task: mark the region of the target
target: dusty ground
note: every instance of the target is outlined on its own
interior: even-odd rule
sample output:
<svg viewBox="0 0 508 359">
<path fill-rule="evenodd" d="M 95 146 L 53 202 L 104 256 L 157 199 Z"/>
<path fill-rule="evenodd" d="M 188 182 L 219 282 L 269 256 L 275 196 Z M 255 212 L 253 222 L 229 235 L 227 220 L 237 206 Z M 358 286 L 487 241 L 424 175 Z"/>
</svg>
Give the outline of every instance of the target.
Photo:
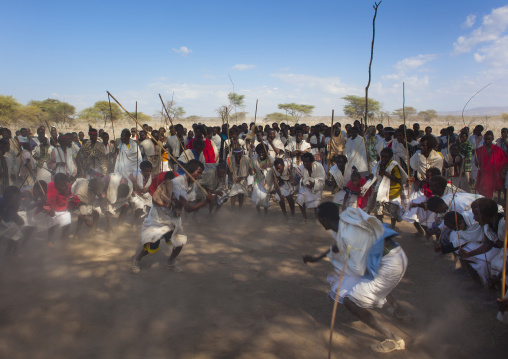
<svg viewBox="0 0 508 359">
<path fill-rule="evenodd" d="M 132 274 L 128 266 L 139 240 L 139 229 L 128 225 L 109 236 L 103 234 L 74 243 L 59 243 L 52 250 L 41 240 L 34 240 L 22 249 L 18 258 L 5 258 L 5 242 L 0 242 L 0 358 L 200 358 L 326 358 L 332 305 L 327 298 L 326 274 L 332 269 L 328 262 L 305 266 L 301 259 L 302 253 L 325 251 L 332 237 L 313 221 L 301 226 L 301 218 L 284 222 L 279 209 L 272 205 L 265 221 L 260 220 L 252 207 L 247 206 L 242 215 L 223 210 L 214 221 L 207 221 L 202 209 L 200 226 L 186 225 L 189 242 L 179 258 L 183 273 L 171 273 L 164 267 L 170 249 L 164 244 L 158 254 L 143 259 L 141 274 Z M 409 268 L 403 281 L 393 293 L 416 319 L 411 324 L 395 323 L 384 309 L 377 312 L 406 340 L 407 351 L 377 356 L 368 347 L 380 338 L 376 334 L 339 306 L 334 339 L 334 358 L 382 357 L 413 358 L 506 358 L 508 354 L 508 327 L 496 321 L 495 294 L 482 289 L 462 270 L 455 270 L 455 263 L 445 260 L 413 235 L 410 226 L 402 224 L 400 242 L 409 259 Z"/>
</svg>

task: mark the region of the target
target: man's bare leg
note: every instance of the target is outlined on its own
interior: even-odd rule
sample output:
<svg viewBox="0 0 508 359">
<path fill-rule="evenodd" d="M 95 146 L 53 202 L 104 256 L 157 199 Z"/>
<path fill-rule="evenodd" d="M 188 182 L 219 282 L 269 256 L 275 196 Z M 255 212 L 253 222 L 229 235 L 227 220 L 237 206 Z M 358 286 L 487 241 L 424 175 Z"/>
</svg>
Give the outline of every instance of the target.
<svg viewBox="0 0 508 359">
<path fill-rule="evenodd" d="M 288 201 L 289 209 L 290 207 L 291 216 L 293 216 L 294 218 L 295 212 L 295 202 L 292 196 L 291 195 L 287 197 L 286 197 Z"/>
<path fill-rule="evenodd" d="M 242 207 L 244 202 L 245 196 L 244 194 L 240 194 L 238 197 L 239 203 L 239 209 L 241 210 Z"/>
<path fill-rule="evenodd" d="M 305 207 L 300 205 L 298 205 L 300 209 L 302 214 L 305 221 L 307 220 L 307 216 Z"/>
</svg>

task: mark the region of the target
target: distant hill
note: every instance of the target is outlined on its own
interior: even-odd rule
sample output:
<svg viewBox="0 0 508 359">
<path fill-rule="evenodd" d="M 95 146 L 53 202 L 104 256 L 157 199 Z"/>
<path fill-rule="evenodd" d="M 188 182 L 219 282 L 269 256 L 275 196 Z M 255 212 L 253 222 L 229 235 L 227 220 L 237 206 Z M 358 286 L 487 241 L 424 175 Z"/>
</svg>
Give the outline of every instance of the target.
<svg viewBox="0 0 508 359">
<path fill-rule="evenodd" d="M 467 109 L 463 112 L 465 116 L 498 116 L 504 113 L 508 113 L 508 105 L 503 107 L 482 107 Z M 462 114 L 462 110 L 458 111 L 439 111 L 438 114 L 440 116 L 445 116 L 450 115 L 455 116 L 459 116 Z"/>
</svg>

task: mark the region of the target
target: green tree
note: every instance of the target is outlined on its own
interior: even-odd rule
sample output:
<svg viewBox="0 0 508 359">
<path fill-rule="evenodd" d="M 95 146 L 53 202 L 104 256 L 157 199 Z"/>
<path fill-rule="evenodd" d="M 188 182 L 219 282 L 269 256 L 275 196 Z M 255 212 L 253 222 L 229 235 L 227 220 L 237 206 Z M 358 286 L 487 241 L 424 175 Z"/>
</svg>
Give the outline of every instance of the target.
<svg viewBox="0 0 508 359">
<path fill-rule="evenodd" d="M 265 117 L 265 121 L 281 123 L 281 122 L 285 122 L 294 121 L 294 118 L 291 116 L 289 116 L 286 114 L 278 112 L 274 112 L 274 113 L 267 114 Z"/>
<path fill-rule="evenodd" d="M 501 116 L 504 121 L 508 121 L 508 113 L 502 113 L 502 114 Z"/>
<path fill-rule="evenodd" d="M 0 95 L 0 125 L 8 125 L 15 121 L 18 111 L 22 106 L 16 99 L 11 96 Z"/>
<path fill-rule="evenodd" d="M 349 117 L 356 120 L 361 120 L 365 115 L 365 98 L 363 97 L 352 95 L 347 95 L 341 98 L 346 101 L 346 103 L 343 108 L 344 114 Z M 375 114 L 379 114 L 381 107 L 380 103 L 376 100 L 372 98 L 368 98 L 368 115 L 369 119 L 373 118 Z"/>
<path fill-rule="evenodd" d="M 432 119 L 437 118 L 437 113 L 435 110 L 429 109 L 430 110 L 422 111 L 418 112 L 418 117 L 422 118 L 422 120 L 426 122 L 430 122 Z"/>
<path fill-rule="evenodd" d="M 393 111 L 393 115 L 394 115 L 398 116 L 400 120 L 403 120 L 404 118 L 404 111 L 406 119 L 410 119 L 409 118 L 417 113 L 417 111 L 414 107 L 406 106 L 405 107 L 403 112 L 403 110 L 402 108 L 397 109 Z"/>
<path fill-rule="evenodd" d="M 76 112 L 75 107 L 65 102 L 55 99 L 47 99 L 43 101 L 37 101 L 33 100 L 29 102 L 28 106 L 35 106 L 41 109 L 45 117 L 49 122 L 60 123 L 64 124 L 72 121 L 72 117 Z"/>
<path fill-rule="evenodd" d="M 295 123 L 298 123 L 301 118 L 305 116 L 305 117 L 310 116 L 315 106 L 311 105 L 291 103 L 286 103 L 288 104 L 278 104 L 278 108 L 283 110 L 291 116 L 295 121 Z"/>
<path fill-rule="evenodd" d="M 193 115 L 186 117 L 186 120 L 192 122 L 192 123 L 196 123 L 199 122 L 199 121 L 201 117 L 199 116 Z"/>
<path fill-rule="evenodd" d="M 91 122 L 95 123 L 100 120 L 104 121 L 104 127 L 106 127 L 107 122 L 116 121 L 122 118 L 123 112 L 117 104 L 112 102 L 111 105 L 111 112 L 110 110 L 109 101 L 99 101 L 94 104 L 94 106 L 90 107 L 83 110 L 78 114 L 78 118 Z"/>
<path fill-rule="evenodd" d="M 32 125 L 37 125 L 42 124 L 45 118 L 45 114 L 39 107 L 27 105 L 28 106 L 22 106 L 17 112 L 16 118 L 19 122 Z"/>
<path fill-rule="evenodd" d="M 150 116 L 141 112 L 137 112 L 137 119 L 138 121 L 143 123 L 147 123 L 153 120 L 154 119 Z M 130 117 L 130 116 L 124 115 L 124 119 L 129 120 L 127 121 L 132 121 L 132 119 Z M 135 119 L 136 117 L 136 112 L 130 112 L 130 115 L 132 115 Z"/>
<path fill-rule="evenodd" d="M 245 108 L 244 99 L 245 99 L 245 95 L 241 95 L 234 92 L 230 92 L 228 95 L 229 103 L 230 101 L 230 106 L 236 110 L 238 108 L 242 109 Z"/>
<path fill-rule="evenodd" d="M 177 107 L 171 107 L 170 111 L 168 108 L 168 110 L 170 114 L 173 118 L 175 120 L 177 120 L 181 118 L 185 115 L 186 112 L 183 107 L 179 106 L 175 106 Z"/>
</svg>

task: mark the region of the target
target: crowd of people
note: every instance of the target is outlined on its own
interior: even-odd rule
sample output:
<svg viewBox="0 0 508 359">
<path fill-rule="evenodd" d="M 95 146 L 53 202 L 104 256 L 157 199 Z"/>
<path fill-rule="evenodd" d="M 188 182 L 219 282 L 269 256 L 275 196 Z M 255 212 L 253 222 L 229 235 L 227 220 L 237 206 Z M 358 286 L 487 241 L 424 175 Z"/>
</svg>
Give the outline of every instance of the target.
<svg viewBox="0 0 508 359">
<path fill-rule="evenodd" d="M 122 130 L 119 138 L 90 126 L 87 139 L 84 133 L 59 133 L 57 128 L 39 127 L 34 136 L 27 127 L 13 133 L 7 128 L 1 128 L 0 151 L 0 237 L 8 241 L 8 252 L 14 252 L 37 231 L 46 230 L 50 247 L 57 238 L 80 237 L 85 223 L 94 232 L 103 216 L 108 233 L 129 215 L 133 216 L 132 223 L 139 225 L 141 240 L 132 262 L 132 272 L 140 273 L 142 257 L 158 251 L 161 240 L 173 246 L 167 267 L 173 271 L 182 271 L 175 261 L 187 241 L 182 222 L 182 211 L 194 212 L 206 206 L 211 217 L 227 204 L 241 212 L 248 198 L 260 216 L 266 215 L 272 203 L 278 203 L 286 220 L 298 216 L 295 210 L 298 205 L 304 222 L 312 215 L 325 228 L 333 231 L 334 245 L 320 257 L 304 256 L 304 263 L 315 262 L 327 256 L 337 272 L 330 278 L 332 298 L 341 300 L 347 309 L 387 338 L 372 348 L 380 353 L 404 349 L 404 341 L 387 328 L 370 313 L 369 309 L 388 303 L 392 314 L 399 318 L 406 316 L 390 293 L 401 280 L 407 267 L 407 259 L 401 247 L 395 242 L 397 223 L 405 221 L 413 224 L 418 235 L 425 236 L 438 252 L 455 256 L 479 281 L 490 287 L 500 286 L 504 260 L 505 217 L 501 199 L 506 197 L 508 158 L 508 129 L 502 129 L 500 138 L 494 142 L 494 133 L 478 125 L 471 132 L 466 126 L 457 134 L 453 127 L 442 129 L 439 136 L 433 135 L 431 126 L 421 130 L 416 122 L 412 128 L 373 126 L 365 128 L 358 120 L 342 128 L 340 123 L 314 125 L 275 123 L 264 127 L 251 124 L 211 127 L 194 123 L 188 130 L 182 124 L 154 129 L 145 124 L 139 131 L 135 128 Z M 506 299 L 500 301 L 500 319 L 508 322 Z M 324 190 L 331 190 L 333 201 L 323 202 Z M 77 218 L 74 232 L 70 230 L 73 215 Z M 381 224 L 386 216 L 390 226 Z"/>
</svg>

